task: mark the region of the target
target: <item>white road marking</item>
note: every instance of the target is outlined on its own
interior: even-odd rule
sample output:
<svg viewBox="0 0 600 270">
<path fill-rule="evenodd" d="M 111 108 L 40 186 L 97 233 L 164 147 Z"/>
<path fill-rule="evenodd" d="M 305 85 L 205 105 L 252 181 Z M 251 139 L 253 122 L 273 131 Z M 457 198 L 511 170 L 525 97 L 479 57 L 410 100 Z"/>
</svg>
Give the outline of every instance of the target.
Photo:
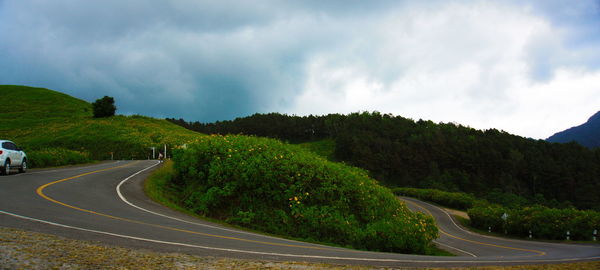
<svg viewBox="0 0 600 270">
<path fill-rule="evenodd" d="M 439 242 L 435 240 L 433 242 L 440 245 L 456 250 L 462 253 L 464 253 L 473 257 L 478 257 L 474 254 L 455 247 Z"/>
<path fill-rule="evenodd" d="M 583 259 L 588 260 L 593 260 L 600 259 L 600 256 L 581 258 L 572 258 L 548 260 L 508 260 L 504 261 L 498 260 L 473 260 L 469 261 L 461 260 L 408 260 L 396 259 L 374 258 L 339 257 L 333 256 L 303 255 L 295 254 L 279 253 L 261 252 L 233 249 L 212 247 L 190 244 L 158 240 L 119 234 L 96 230 L 89 229 L 73 226 L 58 223 L 29 217 L 16 214 L 0 210 L 0 213 L 18 218 L 37 222 L 55 226 L 106 235 L 141 241 L 163 244 L 181 246 L 204 249 L 231 252 L 250 254 L 300 258 L 322 259 L 337 260 L 360 261 L 385 262 L 412 263 L 529 263 L 533 262 L 540 263 L 565 262 L 578 261 Z"/>
</svg>

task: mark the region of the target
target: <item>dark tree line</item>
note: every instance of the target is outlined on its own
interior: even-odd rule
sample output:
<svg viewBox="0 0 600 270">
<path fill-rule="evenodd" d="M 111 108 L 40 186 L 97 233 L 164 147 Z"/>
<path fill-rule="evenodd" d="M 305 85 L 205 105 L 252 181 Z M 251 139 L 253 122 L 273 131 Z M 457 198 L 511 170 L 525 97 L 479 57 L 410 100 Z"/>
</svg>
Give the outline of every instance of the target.
<svg viewBox="0 0 600 270">
<path fill-rule="evenodd" d="M 270 113 L 268 114 L 255 114 L 249 117 L 241 118 L 237 118 L 232 121 L 218 121 L 214 123 L 187 122 L 182 119 L 177 120 L 167 118 L 167 120 L 191 130 L 207 134 L 243 134 L 274 138 L 294 143 L 310 141 L 326 138 L 332 136 L 325 120 L 331 116 L 307 116 L 303 117 L 286 115 L 277 113 Z"/>
<path fill-rule="evenodd" d="M 363 112 L 346 115 L 334 114 L 323 116 L 291 116 L 275 113 L 254 115 L 229 121 L 211 123 L 187 122 L 183 120 L 167 119 L 189 129 L 209 134 L 244 134 L 276 138 L 294 143 L 330 138 L 335 139 L 335 158 L 370 171 L 371 175 L 388 186 L 402 186 L 434 188 L 450 191 L 462 191 L 485 197 L 493 193 L 515 194 L 537 202 L 555 201 L 565 205 L 573 205 L 579 208 L 600 210 L 600 149 L 591 150 L 574 143 L 562 144 L 524 138 L 493 129 L 483 131 L 450 123 L 436 123 L 421 120 L 417 121 L 387 114 Z"/>
</svg>

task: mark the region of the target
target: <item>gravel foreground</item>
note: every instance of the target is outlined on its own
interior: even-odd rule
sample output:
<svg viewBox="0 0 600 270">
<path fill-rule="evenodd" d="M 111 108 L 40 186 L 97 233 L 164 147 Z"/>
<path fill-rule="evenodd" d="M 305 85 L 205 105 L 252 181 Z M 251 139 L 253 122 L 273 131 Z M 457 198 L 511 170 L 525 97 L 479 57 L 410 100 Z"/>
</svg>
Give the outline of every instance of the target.
<svg viewBox="0 0 600 270">
<path fill-rule="evenodd" d="M 356 266 L 308 263 L 300 262 L 278 262 L 195 256 L 175 253 L 161 253 L 138 249 L 132 249 L 107 245 L 95 242 L 74 240 L 52 235 L 26 231 L 17 229 L 0 227 L 0 269 L 390 269 Z M 459 268 L 454 269 L 583 269 L 595 270 L 600 269 L 600 262 L 527 266 L 493 267 Z"/>
</svg>

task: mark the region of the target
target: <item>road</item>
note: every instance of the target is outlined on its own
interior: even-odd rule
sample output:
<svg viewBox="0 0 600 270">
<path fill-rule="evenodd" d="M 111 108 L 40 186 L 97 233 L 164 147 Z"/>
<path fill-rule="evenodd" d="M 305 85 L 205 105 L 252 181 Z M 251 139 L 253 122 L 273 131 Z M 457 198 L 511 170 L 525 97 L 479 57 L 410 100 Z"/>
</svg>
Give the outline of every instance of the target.
<svg viewBox="0 0 600 270">
<path fill-rule="evenodd" d="M 18 228 L 63 236 L 76 239 L 99 241 L 107 244 L 165 252 L 175 252 L 205 256 L 229 257 L 262 260 L 321 262 L 339 264 L 354 264 L 390 267 L 448 267 L 486 265 L 513 265 L 600 260 L 600 244 L 566 244 L 511 240 L 485 236 L 469 232 L 457 226 L 448 214 L 435 206 L 409 198 L 403 198 L 411 209 L 427 212 L 435 217 L 441 230 L 440 237 L 436 241 L 440 246 L 453 251 L 460 256 L 446 256 L 442 257 L 359 251 L 300 242 L 243 231 L 190 217 L 157 204 L 146 197 L 142 189 L 143 181 L 158 163 L 154 161 L 118 161 L 78 167 L 35 171 L 0 177 L 0 226 Z"/>
</svg>

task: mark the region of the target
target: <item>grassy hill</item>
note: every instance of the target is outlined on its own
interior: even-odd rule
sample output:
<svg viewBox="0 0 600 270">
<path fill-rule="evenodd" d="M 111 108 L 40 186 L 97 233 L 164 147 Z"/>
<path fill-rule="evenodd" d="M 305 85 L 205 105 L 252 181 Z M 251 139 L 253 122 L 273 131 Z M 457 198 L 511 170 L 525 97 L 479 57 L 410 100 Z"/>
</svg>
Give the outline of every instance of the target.
<svg viewBox="0 0 600 270">
<path fill-rule="evenodd" d="M 163 120 L 140 116 L 117 116 L 106 118 L 93 118 L 91 104 L 87 102 L 56 91 L 40 88 L 6 85 L 0 85 L 0 95 L 5 100 L 9 101 L 10 106 L 0 107 L 0 138 L 12 140 L 25 149 L 30 157 L 30 164 L 34 166 L 42 166 L 59 165 L 96 160 L 110 159 L 112 151 L 115 159 L 147 158 L 151 153 L 150 147 L 159 147 L 165 144 L 171 147 L 183 144 L 196 138 L 202 134 L 188 130 Z"/>
</svg>

